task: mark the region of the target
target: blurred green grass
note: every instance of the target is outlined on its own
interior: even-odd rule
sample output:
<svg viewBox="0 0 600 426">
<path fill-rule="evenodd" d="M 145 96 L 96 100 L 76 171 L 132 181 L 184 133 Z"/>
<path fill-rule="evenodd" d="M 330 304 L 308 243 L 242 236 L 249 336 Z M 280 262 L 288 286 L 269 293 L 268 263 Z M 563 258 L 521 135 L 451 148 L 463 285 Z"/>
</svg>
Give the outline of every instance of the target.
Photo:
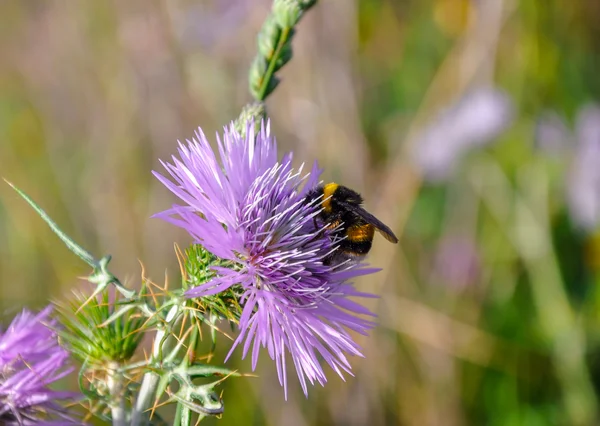
<svg viewBox="0 0 600 426">
<path fill-rule="evenodd" d="M 294 41 L 295 57 L 281 73 L 283 81 L 267 104 L 281 151 L 293 149 L 299 162 L 317 159 L 325 170 L 323 179 L 339 181 L 364 193 L 367 207 L 403 237 L 398 249 L 377 238 L 370 260 L 385 270 L 374 279 L 360 281 L 359 288 L 384 296 L 369 306 L 379 315 L 380 326 L 368 337 L 358 337 L 367 358 L 351 360 L 356 376 L 344 383 L 333 374 L 325 389 L 313 389 L 306 400 L 296 387 L 285 404 L 272 363 L 263 357 L 256 378 L 230 380 L 224 387 L 227 409 L 220 424 L 323 425 L 593 425 L 598 420 L 600 325 L 598 279 L 600 241 L 594 232 L 582 232 L 572 223 L 565 200 L 570 153 L 558 158 L 545 155 L 534 143 L 536 121 L 543 110 L 554 109 L 573 123 L 582 105 L 599 98 L 600 7 L 596 1 L 466 0 L 322 0 L 303 20 Z M 174 152 L 176 140 L 190 138 L 198 125 L 210 136 L 235 117 L 248 99 L 246 71 L 254 52 L 255 36 L 271 2 L 182 0 L 167 2 L 23 2 L 7 0 L 0 8 L 0 174 L 30 194 L 72 237 L 96 255 L 113 254 L 112 271 L 133 285 L 139 284 L 142 261 L 148 276 L 161 283 L 166 272 L 172 285 L 180 279 L 173 244 L 185 246 L 191 241 L 182 231 L 149 217 L 173 203 L 173 198 L 149 173 Z M 41 307 L 51 298 L 63 298 L 88 271 L 6 185 L 0 187 L 0 309 L 8 319 L 24 306 Z M 494 83 L 511 94 L 516 110 L 511 127 L 493 145 L 468 153 L 446 183 L 425 183 L 410 158 L 421 127 L 471 87 Z M 440 248 L 448 244 L 451 253 L 459 256 L 471 246 L 474 257 L 456 277 L 436 269 Z M 231 360 L 230 365 L 248 372 L 249 362 Z M 454 256 L 448 262 L 457 269 L 463 260 Z M 467 244 L 452 246 L 457 239 Z"/>
</svg>

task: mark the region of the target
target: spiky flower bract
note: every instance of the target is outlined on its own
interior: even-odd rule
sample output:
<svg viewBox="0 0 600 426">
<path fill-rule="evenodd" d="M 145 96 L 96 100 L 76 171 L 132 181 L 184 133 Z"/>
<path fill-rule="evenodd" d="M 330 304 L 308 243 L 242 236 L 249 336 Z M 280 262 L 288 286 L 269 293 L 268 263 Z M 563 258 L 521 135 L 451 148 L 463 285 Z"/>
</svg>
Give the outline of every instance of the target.
<svg viewBox="0 0 600 426">
<path fill-rule="evenodd" d="M 49 385 L 65 376 L 73 370 L 67 366 L 69 353 L 59 346 L 55 331 L 56 321 L 50 318 L 51 307 L 49 306 L 36 315 L 26 310 L 16 316 L 6 330 L 0 330 L 0 424 L 9 425 L 47 424 L 45 425 L 76 424 L 66 414 L 60 402 L 72 400 L 76 394 L 50 390 Z"/>
<path fill-rule="evenodd" d="M 57 303 L 56 309 L 62 328 L 59 332 L 60 341 L 74 357 L 92 369 L 106 370 L 107 365 L 114 362 L 123 363 L 131 359 L 134 355 L 143 337 L 145 318 L 133 310 L 124 311 L 123 314 L 111 320 L 115 313 L 120 307 L 119 303 L 121 299 L 118 292 L 106 289 L 98 295 L 88 300 L 86 293 L 74 292 L 71 301 Z"/>
<path fill-rule="evenodd" d="M 191 298 L 215 294 L 235 286 L 242 289 L 241 304 L 243 308 L 239 323 L 240 333 L 228 355 L 240 344 L 243 348 L 243 357 L 252 351 L 252 369 L 256 367 L 260 346 L 265 347 L 276 364 L 279 379 L 287 396 L 286 352 L 290 353 L 303 390 L 307 394 L 306 378 L 311 384 L 327 382 L 319 359 L 323 359 L 343 378 L 343 372 L 352 372 L 346 355 L 362 355 L 347 329 L 364 334 L 373 324 L 357 315 L 371 315 L 370 311 L 348 298 L 354 296 L 369 297 L 370 295 L 357 292 L 347 280 L 376 271 L 356 264 L 332 267 L 324 264 L 323 259 L 336 248 L 328 229 L 318 229 L 315 220 L 322 200 L 306 201 L 306 193 L 317 185 L 320 172 L 315 165 L 307 174 L 292 168 L 292 154 L 287 154 L 278 162 L 277 146 L 267 123 L 256 134 L 251 124 L 241 136 L 232 125 L 226 128 L 222 138 L 218 137 L 218 158 L 200 129 L 196 134 L 196 139 L 179 144 L 179 158 L 173 157 L 172 164 L 162 163 L 174 181 L 155 173 L 159 180 L 185 203 L 158 214 L 162 218 L 187 230 L 198 244 L 220 258 L 231 261 L 234 268 L 214 267 L 216 276 L 208 282 L 188 290 L 186 295 Z"/>
</svg>

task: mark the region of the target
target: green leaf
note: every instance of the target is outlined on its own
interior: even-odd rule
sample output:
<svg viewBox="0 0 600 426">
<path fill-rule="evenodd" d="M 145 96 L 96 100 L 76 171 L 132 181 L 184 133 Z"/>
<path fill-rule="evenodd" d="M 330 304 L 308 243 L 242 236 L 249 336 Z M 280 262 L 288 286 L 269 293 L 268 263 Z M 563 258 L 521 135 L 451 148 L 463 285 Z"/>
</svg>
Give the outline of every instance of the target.
<svg viewBox="0 0 600 426">
<path fill-rule="evenodd" d="M 205 364 L 194 364 L 185 370 L 191 379 L 201 377 L 216 377 L 214 376 L 223 377 L 228 376 L 239 377 L 242 375 L 236 371 L 230 370 L 226 368 Z"/>
<path fill-rule="evenodd" d="M 54 222 L 44 210 L 40 207 L 26 194 L 9 181 L 4 179 L 6 183 L 12 187 L 38 214 L 48 225 L 52 230 L 66 245 L 72 252 L 89 265 L 94 268 L 97 268 L 98 263 L 89 252 L 88 252 L 76 243 L 60 229 L 58 225 Z"/>
</svg>

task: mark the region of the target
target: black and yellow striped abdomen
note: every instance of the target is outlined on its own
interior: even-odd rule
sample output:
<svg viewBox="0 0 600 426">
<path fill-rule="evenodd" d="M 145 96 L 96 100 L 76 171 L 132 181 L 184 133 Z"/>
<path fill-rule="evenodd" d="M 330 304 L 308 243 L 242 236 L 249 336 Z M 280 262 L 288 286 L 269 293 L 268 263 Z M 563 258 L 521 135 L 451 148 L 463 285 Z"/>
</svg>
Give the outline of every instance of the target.
<svg viewBox="0 0 600 426">
<path fill-rule="evenodd" d="M 349 256 L 356 256 L 358 257 L 366 255 L 371 249 L 375 230 L 374 226 L 368 223 L 360 223 L 349 226 L 345 231 L 345 239 L 340 242 L 340 250 Z"/>
</svg>

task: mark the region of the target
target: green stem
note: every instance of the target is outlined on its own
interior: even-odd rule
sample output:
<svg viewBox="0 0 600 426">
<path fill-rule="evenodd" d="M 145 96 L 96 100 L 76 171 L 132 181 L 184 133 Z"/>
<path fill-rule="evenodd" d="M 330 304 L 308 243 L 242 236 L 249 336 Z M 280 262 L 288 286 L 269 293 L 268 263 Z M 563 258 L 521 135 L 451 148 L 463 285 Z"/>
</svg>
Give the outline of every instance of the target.
<svg viewBox="0 0 600 426">
<path fill-rule="evenodd" d="M 193 413 L 189 408 L 179 402 L 177 405 L 176 415 L 174 423 L 174 426 L 188 426 L 192 424 L 192 417 Z M 181 364 L 186 367 L 190 365 L 193 360 L 193 356 L 198 342 L 199 334 L 198 328 L 194 327 L 189 341 L 188 352 Z"/>
<path fill-rule="evenodd" d="M 598 408 L 590 373 L 585 360 L 585 339 L 584 332 L 576 319 L 562 279 L 549 225 L 547 208 L 549 195 L 547 174 L 543 168 L 535 163 L 523 170 L 518 181 L 518 192 L 514 198 L 514 219 L 496 200 L 507 199 L 511 189 L 511 184 L 495 162 L 489 161 L 473 173 L 473 184 L 482 200 L 501 223 L 511 230 L 507 235 L 523 262 L 529 275 L 534 304 L 536 305 L 539 324 L 548 342 L 556 371 L 557 377 L 562 386 L 564 408 L 570 424 L 576 426 L 591 425 L 597 416 Z M 494 191 L 489 191 L 485 184 L 489 182 Z"/>
<path fill-rule="evenodd" d="M 263 102 L 266 98 L 266 93 L 272 78 L 274 74 L 277 62 L 280 58 L 281 53 L 283 48 L 289 40 L 290 36 L 292 33 L 292 28 L 283 28 L 279 37 L 276 48 L 272 56 L 267 69 L 263 77 L 259 92 L 256 100 Z"/>
<path fill-rule="evenodd" d="M 178 403 L 177 406 L 175 417 L 173 422 L 173 426 L 182 426 L 182 422 L 183 412 L 184 408 L 182 404 Z"/>
<path fill-rule="evenodd" d="M 126 426 L 126 414 L 124 394 L 124 379 L 123 374 L 120 370 L 120 365 L 114 361 L 108 367 L 108 378 L 107 383 L 110 395 L 110 404 L 113 426 Z"/>
<path fill-rule="evenodd" d="M 149 424 L 149 418 L 148 411 L 154 399 L 157 387 L 160 379 L 159 375 L 150 371 L 144 374 L 138 397 L 132 415 L 131 426 L 141 426 Z M 177 319 L 180 307 L 177 305 L 173 305 L 167 314 L 164 327 L 157 330 L 153 343 L 153 350 L 150 365 L 161 360 L 163 351 L 162 347 L 164 343 L 166 335 L 165 327 L 169 328 L 176 319 Z"/>
<path fill-rule="evenodd" d="M 590 373 L 585 359 L 586 349 L 585 334 L 575 317 L 560 271 L 549 225 L 543 218 L 549 217 L 546 206 L 549 205 L 548 174 L 535 162 L 523 170 L 519 182 L 524 198 L 516 206 L 521 212 L 521 222 L 517 224 L 518 229 L 527 230 L 528 234 L 521 237 L 521 256 L 531 277 L 531 286 L 542 329 L 550 343 L 557 376 L 563 387 L 564 406 L 571 425 L 589 425 L 594 423 L 598 409 Z M 529 238 L 541 245 L 539 250 L 531 249 L 531 245 L 524 240 Z"/>
<path fill-rule="evenodd" d="M 151 372 L 149 372 L 144 374 L 138 397 L 132 415 L 131 426 L 144 426 L 149 424 L 149 416 L 147 412 L 154 398 L 154 395 L 160 379 L 158 375 Z"/>
</svg>

